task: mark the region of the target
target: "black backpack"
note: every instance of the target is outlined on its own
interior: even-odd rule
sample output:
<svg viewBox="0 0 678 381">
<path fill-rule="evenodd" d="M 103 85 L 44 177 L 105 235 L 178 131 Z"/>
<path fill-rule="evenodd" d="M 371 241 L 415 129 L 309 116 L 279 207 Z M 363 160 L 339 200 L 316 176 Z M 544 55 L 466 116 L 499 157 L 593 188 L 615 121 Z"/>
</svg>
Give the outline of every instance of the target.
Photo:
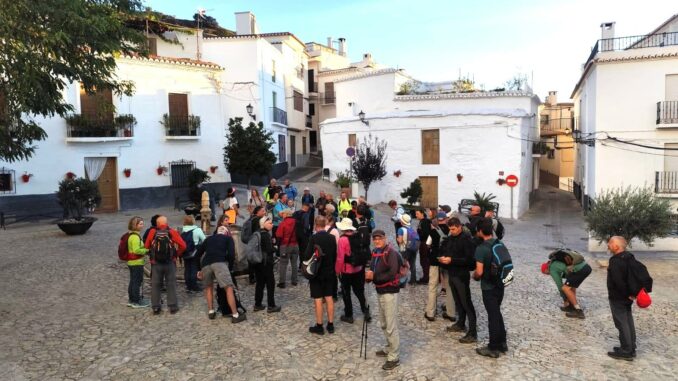
<svg viewBox="0 0 678 381">
<path fill-rule="evenodd" d="M 184 259 L 190 259 L 194 258 L 197 252 L 197 249 L 194 242 L 193 237 L 193 232 L 195 228 L 188 231 L 182 232 L 181 235 L 182 238 L 186 244 L 186 248 L 182 257 Z"/>
<path fill-rule="evenodd" d="M 154 237 L 151 246 L 151 251 L 152 259 L 157 263 L 169 263 L 174 257 L 176 253 L 175 247 L 170 235 L 170 231 L 167 229 L 156 229 Z"/>
<path fill-rule="evenodd" d="M 306 231 L 304 224 L 304 213 L 302 212 L 300 213 L 295 213 L 296 215 L 294 216 L 295 220 L 295 233 L 296 239 L 298 243 L 304 242 L 307 238 Z"/>
<path fill-rule="evenodd" d="M 495 232 L 497 239 L 502 240 L 505 234 L 505 229 L 503 224 L 497 218 L 497 226 Z"/>
<path fill-rule="evenodd" d="M 488 279 L 498 287 L 502 288 L 511 284 L 514 279 L 514 274 L 512 260 L 508 250 L 504 244 L 499 240 L 495 240 L 492 246 L 491 251 L 490 262 L 487 271 Z"/>
<path fill-rule="evenodd" d="M 357 232 L 348 237 L 347 236 L 350 245 L 351 251 L 351 255 L 345 258 L 346 262 L 353 266 L 364 266 L 368 263 L 371 258 L 371 253 L 369 245 L 365 245 L 365 243 L 361 234 Z"/>
<path fill-rule="evenodd" d="M 251 238 L 253 233 L 252 228 L 252 222 L 254 218 L 255 217 L 251 217 L 247 219 L 243 225 L 242 231 L 240 235 L 241 242 L 245 244 L 247 244 Z"/>
<path fill-rule="evenodd" d="M 628 279 L 629 288 L 632 295 L 637 295 L 642 288 L 648 293 L 652 292 L 653 280 L 648 271 L 646 266 L 635 258 L 636 257 L 629 253 L 629 258 L 627 259 Z"/>
</svg>

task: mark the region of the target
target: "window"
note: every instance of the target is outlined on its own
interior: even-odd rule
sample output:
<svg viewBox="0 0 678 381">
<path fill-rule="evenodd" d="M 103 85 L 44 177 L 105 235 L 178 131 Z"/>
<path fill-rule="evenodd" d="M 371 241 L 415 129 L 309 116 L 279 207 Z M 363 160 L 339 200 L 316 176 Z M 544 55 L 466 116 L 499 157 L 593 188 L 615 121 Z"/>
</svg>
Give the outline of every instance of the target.
<svg viewBox="0 0 678 381">
<path fill-rule="evenodd" d="M 324 84 L 325 93 L 324 96 L 324 104 L 334 104 L 335 102 L 334 82 L 328 82 Z"/>
<path fill-rule="evenodd" d="M 112 92 L 110 89 L 96 90 L 96 92 L 92 94 L 88 94 L 85 90 L 83 86 L 80 87 L 80 109 L 82 117 L 89 120 L 96 120 L 113 121 L 113 105 Z"/>
<path fill-rule="evenodd" d="M 298 111 L 303 112 L 303 96 L 300 92 L 296 91 L 293 91 L 294 109 L 294 110 Z"/>
<path fill-rule="evenodd" d="M 555 157 L 555 149 L 549 149 L 547 152 L 547 159 L 554 159 Z"/>
<path fill-rule="evenodd" d="M 317 92 L 317 84 L 315 81 L 314 69 L 309 69 L 308 72 L 308 91 L 311 92 Z"/>
<path fill-rule="evenodd" d="M 272 60 L 272 82 L 276 82 L 276 64 L 275 60 Z"/>
<path fill-rule="evenodd" d="M 190 161 L 180 160 L 181 161 L 170 162 L 170 171 L 171 187 L 175 188 L 188 187 L 189 185 L 189 177 L 191 172 L 195 167 L 195 162 Z"/>
<path fill-rule="evenodd" d="M 154 38 L 150 37 L 148 38 L 147 39 L 147 46 L 150 55 L 157 55 L 157 38 Z"/>
<path fill-rule="evenodd" d="M 2 167 L 4 168 L 0 168 L 0 194 L 15 193 L 15 171 L 7 168 Z"/>
<path fill-rule="evenodd" d="M 541 126 L 545 126 L 549 124 L 549 115 L 541 115 L 540 118 L 540 122 Z"/>
<path fill-rule="evenodd" d="M 356 139 L 356 134 L 349 134 L 348 137 L 348 146 L 350 147 L 354 147 L 356 146 L 356 142 L 357 138 Z"/>
<path fill-rule="evenodd" d="M 278 153 L 279 158 L 278 162 L 284 162 L 287 160 L 286 155 L 285 139 L 285 135 L 280 134 L 279 136 L 278 134 L 278 147 L 279 155 Z"/>
<path fill-rule="evenodd" d="M 439 137 L 439 130 L 422 130 L 422 164 L 440 164 L 439 153 L 439 148 L 440 144 Z"/>
<path fill-rule="evenodd" d="M 272 93 L 272 103 L 274 108 L 277 108 L 277 94 L 274 90 Z"/>
<path fill-rule="evenodd" d="M 189 123 L 188 100 L 188 95 L 179 93 L 168 93 L 169 113 L 169 124 L 166 128 L 168 136 L 189 136 L 197 134 L 197 130 L 193 128 L 189 128 Z"/>
</svg>

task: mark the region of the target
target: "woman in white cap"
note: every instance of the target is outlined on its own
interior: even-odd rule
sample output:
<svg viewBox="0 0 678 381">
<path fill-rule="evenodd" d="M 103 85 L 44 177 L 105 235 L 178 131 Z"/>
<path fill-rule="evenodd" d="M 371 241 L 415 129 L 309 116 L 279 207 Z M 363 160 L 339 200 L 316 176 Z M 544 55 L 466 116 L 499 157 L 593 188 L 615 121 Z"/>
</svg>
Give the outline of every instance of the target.
<svg viewBox="0 0 678 381">
<path fill-rule="evenodd" d="M 419 246 L 419 238 L 417 232 L 411 226 L 411 217 L 407 214 L 403 214 L 400 218 L 401 227 L 397 231 L 396 241 L 397 241 L 403 259 L 407 260 L 410 265 L 410 274 L 409 285 L 416 285 L 416 260 L 417 250 Z"/>
<path fill-rule="evenodd" d="M 351 218 L 344 218 L 335 226 L 342 232 L 338 242 L 335 266 L 335 271 L 341 282 L 342 288 L 342 296 L 344 304 L 344 315 L 340 316 L 341 321 L 351 324 L 354 322 L 353 315 L 353 309 L 351 295 L 351 289 L 357 297 L 364 315 L 365 320 L 369 322 L 371 318 L 368 311 L 364 292 L 365 282 L 364 267 L 360 265 L 355 266 L 350 263 L 350 258 L 353 254 L 358 255 L 357 252 L 360 247 L 360 238 L 355 233 L 356 229 L 353 225 Z"/>
</svg>

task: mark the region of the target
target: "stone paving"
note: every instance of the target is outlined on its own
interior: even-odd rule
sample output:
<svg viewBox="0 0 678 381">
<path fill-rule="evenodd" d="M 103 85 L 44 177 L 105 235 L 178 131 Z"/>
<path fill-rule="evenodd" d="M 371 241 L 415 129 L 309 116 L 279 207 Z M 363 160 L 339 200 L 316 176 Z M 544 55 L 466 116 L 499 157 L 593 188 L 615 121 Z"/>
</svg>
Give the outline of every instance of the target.
<svg viewBox="0 0 678 381">
<path fill-rule="evenodd" d="M 251 312 L 254 288 L 241 279 L 241 299 L 249 310 L 247 322 L 234 325 L 226 318 L 207 320 L 204 297 L 187 295 L 179 284 L 180 312 L 174 315 L 153 316 L 149 310 L 134 310 L 125 306 L 128 277 L 126 266 L 117 262 L 116 244 L 132 212 L 104 215 L 84 237 L 67 237 L 52 225 L 11 226 L 0 234 L 0 379 L 82 380 L 224 380 L 239 379 L 324 380 L 346 379 L 379 380 L 511 379 L 518 380 L 571 379 L 590 380 L 678 380 L 678 313 L 677 256 L 667 253 L 639 254 L 655 278 L 654 304 L 647 311 L 634 308 L 638 337 L 638 358 L 630 363 L 613 360 L 605 355 L 617 341 L 606 297 L 605 270 L 596 266 L 591 255 L 585 254 L 595 269 L 579 293 L 587 320 L 567 319 L 558 309 L 559 298 L 550 278 L 539 274 L 539 265 L 552 248 L 563 244 L 581 250 L 585 249 L 583 222 L 572 196 L 558 191 L 544 191 L 530 212 L 517 221 L 506 221 L 508 245 L 517 268 L 517 280 L 506 291 L 503 311 L 508 331 L 509 353 L 498 359 L 482 358 L 474 352 L 476 345 L 460 344 L 456 339 L 462 335 L 446 333 L 446 321 L 427 322 L 423 316 L 426 286 L 407 287 L 400 295 L 399 322 L 401 337 L 401 366 L 387 373 L 379 368 L 384 360 L 373 355 L 385 342 L 376 321 L 369 325 L 367 361 L 358 358 L 362 318 L 358 312 L 353 326 L 338 321 L 344 304 L 340 302 L 336 309 L 336 333 L 319 337 L 306 332 L 314 317 L 306 281 L 297 286 L 276 291 L 276 299 L 283 309 L 281 313 Z M 487 341 L 487 321 L 477 282 L 472 284 L 473 299 L 479 316 L 479 338 Z M 378 224 L 391 234 L 390 209 L 381 203 L 377 208 Z M 368 300 L 377 314 L 374 288 L 368 287 Z M 180 224 L 180 213 L 166 211 L 172 224 Z M 147 218 L 160 210 L 144 210 L 137 213 Z M 147 282 L 144 293 L 150 295 Z"/>
</svg>

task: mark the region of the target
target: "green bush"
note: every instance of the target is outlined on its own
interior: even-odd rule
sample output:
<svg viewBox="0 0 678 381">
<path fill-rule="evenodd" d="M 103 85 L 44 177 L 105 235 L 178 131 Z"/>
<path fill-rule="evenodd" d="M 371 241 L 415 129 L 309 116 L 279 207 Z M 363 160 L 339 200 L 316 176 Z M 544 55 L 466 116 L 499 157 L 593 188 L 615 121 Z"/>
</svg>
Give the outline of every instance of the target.
<svg viewBox="0 0 678 381">
<path fill-rule="evenodd" d="M 474 195 L 475 205 L 478 205 L 483 213 L 487 211 L 492 211 L 496 208 L 492 201 L 497 197 L 491 193 L 486 196 L 486 193 L 480 194 L 476 191 L 474 191 Z"/>
<path fill-rule="evenodd" d="M 591 209 L 585 218 L 592 236 L 600 242 L 606 241 L 613 236 L 622 236 L 630 243 L 633 238 L 637 238 L 641 241 L 650 246 L 655 238 L 666 237 L 672 230 L 671 213 L 671 206 L 669 200 L 656 197 L 652 188 L 626 187 L 628 188 L 616 188 L 602 192 L 593 200 Z"/>
<path fill-rule="evenodd" d="M 347 169 L 346 171 L 337 173 L 337 178 L 334 182 L 337 187 L 341 188 L 345 188 L 349 187 L 352 181 L 352 178 L 350 173 Z"/>
<path fill-rule="evenodd" d="M 415 204 L 421 201 L 423 193 L 423 189 L 421 183 L 419 179 L 415 179 L 411 184 L 400 193 L 400 196 L 407 199 L 407 204 Z"/>
<path fill-rule="evenodd" d="M 100 205 L 101 200 L 101 196 L 96 182 L 85 178 L 63 179 L 59 184 L 59 188 L 57 192 L 58 201 L 64 210 L 64 219 L 72 218 L 80 221 L 86 213 L 93 211 L 96 207 Z"/>
</svg>

